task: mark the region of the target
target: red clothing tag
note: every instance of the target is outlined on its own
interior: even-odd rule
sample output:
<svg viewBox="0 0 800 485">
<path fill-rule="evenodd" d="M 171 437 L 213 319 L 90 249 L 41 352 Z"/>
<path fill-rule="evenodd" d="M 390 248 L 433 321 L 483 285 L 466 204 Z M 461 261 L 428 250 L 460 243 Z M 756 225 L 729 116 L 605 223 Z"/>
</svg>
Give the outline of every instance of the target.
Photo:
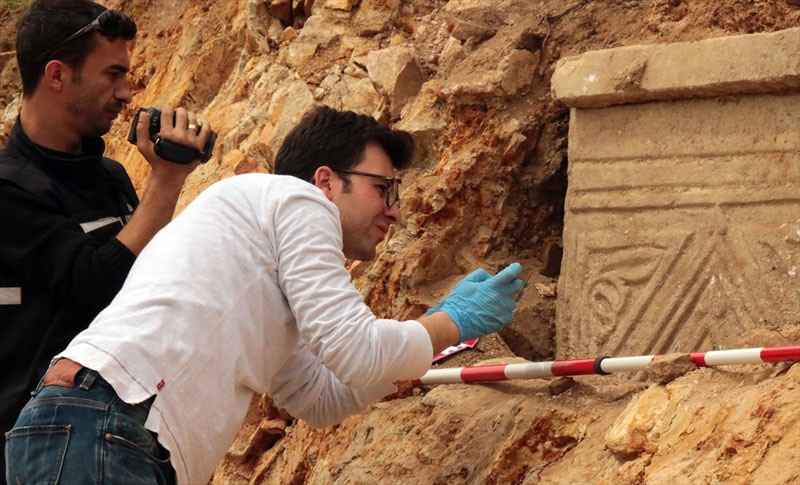
<svg viewBox="0 0 800 485">
<path fill-rule="evenodd" d="M 157 385 L 157 389 L 160 391 L 165 385 L 165 381 L 162 379 Z"/>
</svg>

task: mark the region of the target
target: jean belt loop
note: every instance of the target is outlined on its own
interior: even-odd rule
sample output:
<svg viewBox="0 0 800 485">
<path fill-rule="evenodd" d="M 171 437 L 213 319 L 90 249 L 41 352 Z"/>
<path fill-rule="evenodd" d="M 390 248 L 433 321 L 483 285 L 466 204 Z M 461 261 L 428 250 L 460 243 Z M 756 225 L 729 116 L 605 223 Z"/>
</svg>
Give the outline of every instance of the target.
<svg viewBox="0 0 800 485">
<path fill-rule="evenodd" d="M 43 387 L 43 383 L 44 377 L 40 378 L 42 379 L 39 379 L 38 383 L 34 390 L 30 393 L 31 397 L 38 395 L 41 391 Z"/>
<path fill-rule="evenodd" d="M 97 371 L 87 369 L 83 376 L 79 385 L 83 390 L 89 390 L 99 375 Z"/>
<path fill-rule="evenodd" d="M 44 374 L 39 380 L 37 385 L 34 390 L 30 393 L 31 397 L 38 395 L 41 391 L 43 387 L 44 378 Z M 47 371 L 49 372 L 50 368 L 59 360 L 57 359 L 53 359 L 48 367 Z M 45 374 L 47 373 L 46 371 Z"/>
</svg>

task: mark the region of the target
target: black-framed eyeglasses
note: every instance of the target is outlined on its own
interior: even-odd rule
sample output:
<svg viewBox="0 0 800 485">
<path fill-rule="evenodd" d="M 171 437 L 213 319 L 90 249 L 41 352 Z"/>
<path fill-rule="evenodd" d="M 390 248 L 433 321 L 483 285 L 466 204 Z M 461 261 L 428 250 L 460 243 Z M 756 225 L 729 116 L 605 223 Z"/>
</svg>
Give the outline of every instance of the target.
<svg viewBox="0 0 800 485">
<path fill-rule="evenodd" d="M 104 11 L 91 22 L 77 31 L 55 46 L 40 54 L 35 61 L 39 62 L 45 59 L 51 55 L 56 51 L 70 42 L 82 36 L 95 30 L 99 30 L 102 34 L 112 36 L 120 35 L 127 39 L 131 38 L 135 35 L 137 30 L 135 22 L 128 16 L 116 10 L 109 9 Z"/>
<path fill-rule="evenodd" d="M 390 208 L 399 202 L 399 186 L 402 179 L 389 177 L 386 176 L 359 171 L 346 169 L 333 169 L 334 171 L 339 172 L 369 177 L 379 179 L 388 182 L 388 186 L 383 186 L 382 190 L 385 194 L 385 199 L 387 207 Z"/>
</svg>

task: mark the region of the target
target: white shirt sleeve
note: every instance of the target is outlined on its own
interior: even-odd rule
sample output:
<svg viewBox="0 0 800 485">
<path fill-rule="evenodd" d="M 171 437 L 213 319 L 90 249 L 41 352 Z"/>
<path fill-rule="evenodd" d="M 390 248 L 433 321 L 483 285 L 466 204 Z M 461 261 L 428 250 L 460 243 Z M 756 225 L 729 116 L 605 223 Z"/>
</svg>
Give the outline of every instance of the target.
<svg viewBox="0 0 800 485">
<path fill-rule="evenodd" d="M 292 416 L 303 419 L 312 427 L 321 428 L 333 425 L 352 415 L 362 411 L 371 403 L 384 396 L 396 391 L 395 385 L 390 383 L 379 383 L 356 389 L 344 385 L 310 353 L 305 343 L 301 341 L 285 364 L 273 378 L 268 393 L 278 407 L 286 409 Z"/>
<path fill-rule="evenodd" d="M 280 200 L 274 210 L 270 226 L 273 232 L 278 272 L 278 282 L 294 315 L 301 340 L 305 343 L 309 352 L 336 377 L 337 383 L 352 388 L 365 388 L 377 383 L 387 383 L 420 377 L 429 369 L 432 357 L 432 347 L 428 333 L 420 323 L 415 321 L 399 322 L 395 320 L 377 319 L 363 301 L 363 297 L 352 284 L 350 275 L 344 266 L 345 260 L 342 250 L 341 224 L 336 206 L 328 201 L 320 191 L 297 191 Z M 338 387 L 330 384 L 328 390 Z"/>
</svg>

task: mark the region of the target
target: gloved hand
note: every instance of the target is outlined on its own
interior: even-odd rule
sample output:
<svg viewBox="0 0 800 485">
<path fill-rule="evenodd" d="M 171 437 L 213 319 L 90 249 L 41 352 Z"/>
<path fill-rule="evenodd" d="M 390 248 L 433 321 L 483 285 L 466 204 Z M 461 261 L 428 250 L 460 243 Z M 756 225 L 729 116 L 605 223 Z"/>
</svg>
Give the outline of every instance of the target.
<svg viewBox="0 0 800 485">
<path fill-rule="evenodd" d="M 454 293 L 463 291 L 470 283 L 481 282 L 489 279 L 492 275 L 482 268 L 480 268 L 475 270 L 460 281 L 448 295 L 448 297 Z M 424 313 L 427 315 L 440 311 L 445 300 L 443 299 Z"/>
<path fill-rule="evenodd" d="M 522 266 L 518 263 L 513 263 L 494 276 L 481 269 L 472 272 L 460 282 L 456 286 L 443 300 L 426 312 L 428 314 L 438 311 L 444 311 L 453 319 L 460 333 L 459 343 L 498 331 L 512 319 L 512 312 L 516 305 L 516 301 L 510 296 L 521 290 L 525 284 L 517 277 L 522 272 Z"/>
</svg>

